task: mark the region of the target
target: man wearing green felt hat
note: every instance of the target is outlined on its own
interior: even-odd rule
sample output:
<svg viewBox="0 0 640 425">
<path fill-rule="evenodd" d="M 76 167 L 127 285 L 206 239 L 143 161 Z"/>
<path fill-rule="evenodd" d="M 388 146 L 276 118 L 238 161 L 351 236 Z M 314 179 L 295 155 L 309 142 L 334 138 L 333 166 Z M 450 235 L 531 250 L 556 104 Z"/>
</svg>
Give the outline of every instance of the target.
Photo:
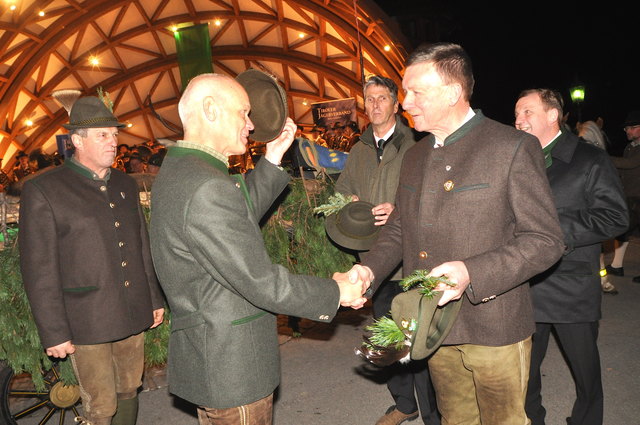
<svg viewBox="0 0 640 425">
<path fill-rule="evenodd" d="M 131 177 L 111 167 L 116 154 L 118 128 L 124 127 L 100 98 L 90 96 L 79 98 L 72 106 L 69 123 L 65 125 L 76 152 L 63 164 L 26 181 L 21 193 L 20 214 L 20 255 L 23 280 L 42 344 L 49 356 L 61 359 L 70 356 L 79 384 L 79 395 L 82 399 L 84 414 L 75 421 L 95 425 L 132 425 L 136 423 L 138 402 L 137 391 L 140 386 L 144 365 L 144 330 L 160 325 L 163 320 L 164 302 L 153 268 L 144 216 L 139 202 L 137 185 Z"/>
</svg>

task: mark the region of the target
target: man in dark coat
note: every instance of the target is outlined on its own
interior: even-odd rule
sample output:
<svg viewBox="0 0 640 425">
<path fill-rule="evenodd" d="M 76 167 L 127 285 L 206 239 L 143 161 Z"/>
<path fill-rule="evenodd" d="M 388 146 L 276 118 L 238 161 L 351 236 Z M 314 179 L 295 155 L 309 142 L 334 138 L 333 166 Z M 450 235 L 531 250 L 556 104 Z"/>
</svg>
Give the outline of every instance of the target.
<svg viewBox="0 0 640 425">
<path fill-rule="evenodd" d="M 168 151 L 154 183 L 150 232 L 153 260 L 172 313 L 172 331 L 169 346 L 169 384 L 171 392 L 197 405 L 200 424 L 224 425 L 267 425 L 272 423 L 273 393 L 280 380 L 279 352 L 276 328 L 276 312 L 328 323 L 335 316 L 339 305 L 361 307 L 366 300 L 362 296 L 364 286 L 349 283 L 346 274 L 333 274 L 336 280 L 291 274 L 284 267 L 272 263 L 266 250 L 258 222 L 289 182 L 289 176 L 279 165 L 283 155 L 293 141 L 296 127 L 282 107 L 279 119 L 276 110 L 260 104 L 252 105 L 243 86 L 231 78 L 217 74 L 202 74 L 192 79 L 180 98 L 179 111 L 184 130 L 184 139 Z M 241 175 L 228 175 L 228 157 L 246 152 L 247 139 L 254 126 L 248 114 L 253 106 L 255 114 L 272 114 L 272 124 L 281 121 L 266 148 L 266 153 L 246 179 Z M 252 87 L 261 83 L 277 85 L 274 79 L 265 74 L 253 81 Z M 284 93 L 280 103 L 286 102 Z M 273 98 L 265 94 L 262 99 Z"/>
<path fill-rule="evenodd" d="M 98 97 L 85 97 L 77 100 L 70 111 L 70 124 L 66 125 L 76 153 L 61 166 L 53 168 L 27 181 L 22 190 L 20 206 L 20 255 L 23 280 L 42 343 L 48 356 L 64 358 L 69 354 L 80 385 L 85 423 L 96 425 L 134 425 L 137 417 L 137 390 L 140 385 L 144 366 L 144 331 L 163 322 L 164 302 L 153 268 L 144 218 L 135 181 L 120 171 L 110 168 L 115 158 L 118 128 L 123 127 Z"/>
<path fill-rule="evenodd" d="M 630 215 L 630 226 L 624 233 L 616 237 L 616 245 L 614 257 L 611 264 L 606 267 L 608 273 L 619 276 L 624 276 L 624 269 L 623 267 L 624 257 L 629 244 L 629 237 L 638 231 L 638 227 L 640 224 L 640 183 L 640 110 L 633 110 L 628 113 L 624 123 L 624 130 L 628 140 L 628 144 L 625 148 L 622 157 L 612 157 L 613 163 L 620 173 Z M 632 281 L 636 283 L 640 283 L 640 275 L 633 277 Z"/>
<path fill-rule="evenodd" d="M 536 327 L 533 337 L 530 376 L 528 387 L 526 409 L 533 425 L 544 425 L 545 410 L 542 405 L 540 368 L 546 352 L 551 328 L 555 329 L 561 347 L 567 358 L 576 386 L 577 397 L 569 421 L 569 425 L 603 425 L 603 395 L 599 354 L 597 345 L 598 323 L 601 316 L 600 255 L 602 242 L 611 239 L 628 227 L 628 214 L 621 183 L 616 170 L 606 152 L 580 141 L 575 134 L 561 130 L 562 100 L 560 93 L 547 89 L 532 89 L 521 92 L 515 107 L 515 127 L 537 137 L 545 155 L 547 175 L 553 193 L 566 247 L 564 255 L 553 267 L 531 280 L 531 286 Z"/>
<path fill-rule="evenodd" d="M 457 318 L 443 344 L 428 360 L 442 422 L 449 424 L 526 424 L 527 420 L 524 405 L 532 334 L 535 328 L 527 280 L 555 263 L 563 251 L 562 237 L 538 142 L 534 137 L 487 118 L 479 111 L 469 108 L 474 82 L 470 60 L 460 46 L 448 43 L 436 43 L 419 47 L 409 57 L 403 81 L 405 96 L 403 107 L 412 117 L 416 130 L 431 132 L 405 154 L 394 210 L 374 246 L 352 270 L 364 279 L 373 280 L 373 290 L 402 260 L 404 275 L 420 269 L 430 270 L 430 275 L 445 277 L 456 286 L 439 285 L 435 288 L 443 292 L 439 305 L 455 302 L 462 303 Z"/>
<path fill-rule="evenodd" d="M 408 149 L 415 145 L 414 135 L 411 129 L 405 125 L 397 114 L 399 107 L 397 96 L 398 88 L 394 81 L 386 77 L 372 76 L 365 81 L 364 92 L 365 111 L 371 123 L 350 151 L 345 167 L 336 183 L 335 190 L 345 195 L 352 195 L 354 200 L 366 201 L 374 205 L 372 212 L 376 217 L 376 225 L 384 225 L 394 208 L 395 197 L 403 158 Z M 440 421 L 437 410 L 434 390 L 430 378 L 425 360 L 404 364 L 395 363 L 387 368 L 388 376 L 387 386 L 395 402 L 379 420 L 376 425 L 397 425 L 405 421 L 415 419 L 420 411 L 425 425 L 439 425 Z M 402 277 L 402 270 L 400 268 L 381 285 L 373 298 L 373 315 L 377 319 L 390 313 L 392 299 L 403 290 L 397 283 Z"/>
</svg>

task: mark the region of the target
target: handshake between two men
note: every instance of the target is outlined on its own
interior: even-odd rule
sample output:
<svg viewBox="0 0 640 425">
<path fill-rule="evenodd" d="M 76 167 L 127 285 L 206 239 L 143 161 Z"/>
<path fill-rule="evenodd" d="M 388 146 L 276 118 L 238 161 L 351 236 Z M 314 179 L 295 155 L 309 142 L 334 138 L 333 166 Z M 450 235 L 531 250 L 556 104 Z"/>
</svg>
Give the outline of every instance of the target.
<svg viewBox="0 0 640 425">
<path fill-rule="evenodd" d="M 340 290 L 340 305 L 344 307 L 351 307 L 354 309 L 360 309 L 366 303 L 367 299 L 364 295 L 374 278 L 373 274 L 369 268 L 355 264 L 352 269 L 343 273 L 335 272 L 332 277 L 338 285 Z"/>
</svg>

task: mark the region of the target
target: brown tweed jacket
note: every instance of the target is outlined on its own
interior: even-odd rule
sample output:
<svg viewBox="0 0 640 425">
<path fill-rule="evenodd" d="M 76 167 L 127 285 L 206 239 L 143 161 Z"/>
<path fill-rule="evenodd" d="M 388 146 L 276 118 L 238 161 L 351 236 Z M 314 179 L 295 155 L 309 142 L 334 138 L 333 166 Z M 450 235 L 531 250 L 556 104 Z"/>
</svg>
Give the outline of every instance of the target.
<svg viewBox="0 0 640 425">
<path fill-rule="evenodd" d="M 529 287 L 525 282 L 532 276 L 549 268 L 561 256 L 564 246 L 556 211 L 546 175 L 542 153 L 537 138 L 484 117 L 479 110 L 476 115 L 446 139 L 443 148 L 434 149 L 431 135 L 420 141 L 405 154 L 396 201 L 396 207 L 375 246 L 364 257 L 363 264 L 371 268 L 376 277 L 373 287 L 402 260 L 405 276 L 417 269 L 430 269 L 446 261 L 463 260 L 469 272 L 471 283 L 465 294 L 462 307 L 454 326 L 444 344 L 468 343 L 495 346 L 511 344 L 524 339 L 533 333 L 534 325 Z"/>
</svg>

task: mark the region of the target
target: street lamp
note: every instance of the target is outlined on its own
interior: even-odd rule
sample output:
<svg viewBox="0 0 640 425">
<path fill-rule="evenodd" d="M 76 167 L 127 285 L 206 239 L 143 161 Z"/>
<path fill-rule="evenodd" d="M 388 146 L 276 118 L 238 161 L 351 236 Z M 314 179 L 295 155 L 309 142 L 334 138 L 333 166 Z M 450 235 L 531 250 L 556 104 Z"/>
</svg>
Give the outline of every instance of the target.
<svg viewBox="0 0 640 425">
<path fill-rule="evenodd" d="M 581 104 L 584 100 L 585 96 L 585 90 L 584 86 L 576 86 L 570 89 L 570 95 L 573 102 L 577 105 L 578 117 L 578 122 L 581 122 Z"/>
</svg>

